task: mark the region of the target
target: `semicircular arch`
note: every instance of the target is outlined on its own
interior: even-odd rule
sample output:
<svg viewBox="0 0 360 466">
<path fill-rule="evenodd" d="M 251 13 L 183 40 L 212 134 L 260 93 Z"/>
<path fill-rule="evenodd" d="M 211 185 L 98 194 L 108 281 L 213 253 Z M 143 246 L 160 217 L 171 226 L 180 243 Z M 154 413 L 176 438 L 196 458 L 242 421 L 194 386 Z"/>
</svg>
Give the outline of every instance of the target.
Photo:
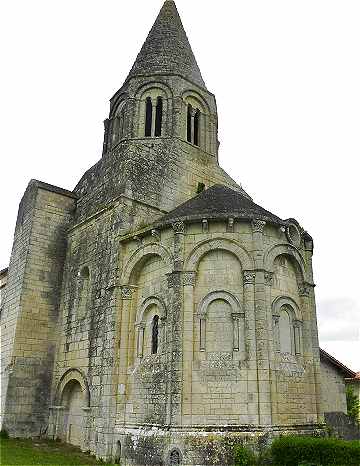
<svg viewBox="0 0 360 466">
<path fill-rule="evenodd" d="M 87 381 L 86 376 L 80 370 L 75 368 L 71 368 L 64 373 L 57 384 L 55 396 L 55 403 L 60 405 L 62 397 L 65 388 L 69 383 L 74 381 L 79 383 L 81 387 L 84 396 L 86 407 L 90 407 L 90 394 L 89 385 Z"/>
<path fill-rule="evenodd" d="M 275 260 L 278 256 L 283 255 L 289 257 L 293 265 L 295 266 L 298 277 L 298 280 L 302 280 L 305 281 L 307 277 L 306 271 L 305 262 L 303 258 L 297 249 L 293 246 L 289 244 L 279 244 L 270 248 L 265 252 L 263 261 L 264 261 L 264 269 L 270 272 L 274 272 L 274 266 Z"/>
<path fill-rule="evenodd" d="M 213 301 L 218 300 L 222 300 L 228 303 L 231 308 L 233 313 L 242 313 L 242 307 L 239 301 L 232 293 L 222 290 L 220 291 L 214 291 L 209 293 L 202 299 L 198 305 L 197 310 L 197 315 L 201 317 L 206 315 L 208 307 Z"/>
<path fill-rule="evenodd" d="M 272 308 L 273 314 L 279 315 L 280 309 L 284 306 L 289 306 L 292 310 L 294 312 L 294 316 L 297 320 L 302 321 L 302 313 L 298 305 L 294 299 L 288 296 L 280 296 L 276 298 L 275 298 L 272 304 Z"/>
<path fill-rule="evenodd" d="M 157 90 L 161 91 L 161 92 L 166 99 L 171 98 L 173 95 L 171 88 L 167 85 L 158 81 L 152 81 L 146 83 L 137 89 L 135 96 L 138 99 L 143 99 L 150 91 Z"/>
<path fill-rule="evenodd" d="M 133 272 L 140 263 L 144 261 L 148 258 L 152 256 L 159 256 L 170 269 L 173 262 L 173 257 L 171 253 L 167 248 L 162 245 L 158 243 L 151 243 L 137 249 L 126 261 L 125 259 L 125 264 L 121 278 L 121 284 L 130 284 L 130 282 Z"/>
<path fill-rule="evenodd" d="M 182 93 L 182 98 L 185 103 L 190 103 L 191 105 L 194 101 L 195 102 L 197 103 L 201 112 L 206 114 L 210 114 L 210 108 L 208 103 L 200 94 L 193 90 L 187 90 Z"/>
<path fill-rule="evenodd" d="M 112 105 L 111 108 L 109 117 L 112 118 L 119 113 L 119 109 L 121 109 L 125 103 L 128 98 L 129 97 L 127 93 L 120 93 L 116 98 L 116 99 Z"/>
<path fill-rule="evenodd" d="M 249 254 L 240 244 L 235 241 L 224 238 L 214 238 L 212 239 L 206 240 L 196 245 L 188 256 L 185 262 L 185 270 L 190 271 L 195 271 L 197 268 L 200 261 L 204 255 L 211 251 L 218 250 L 225 250 L 235 255 L 238 259 L 243 270 L 253 270 L 254 266 L 254 262 L 252 258 Z"/>
<path fill-rule="evenodd" d="M 162 318 L 166 317 L 167 313 L 167 311 L 165 303 L 161 298 L 154 296 L 150 296 L 145 299 L 142 303 L 137 314 L 136 321 L 137 325 L 143 321 L 144 312 L 145 313 L 149 307 L 154 305 L 158 308 L 161 319 Z"/>
</svg>

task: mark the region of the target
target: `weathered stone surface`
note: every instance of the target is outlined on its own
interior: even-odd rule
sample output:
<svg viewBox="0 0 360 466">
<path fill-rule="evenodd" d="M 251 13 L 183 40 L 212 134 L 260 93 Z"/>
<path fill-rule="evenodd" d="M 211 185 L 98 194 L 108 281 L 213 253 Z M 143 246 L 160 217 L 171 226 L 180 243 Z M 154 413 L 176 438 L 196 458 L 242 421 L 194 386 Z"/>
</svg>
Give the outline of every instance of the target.
<svg viewBox="0 0 360 466">
<path fill-rule="evenodd" d="M 234 441 L 249 442 L 259 449 L 279 433 L 293 432 L 304 433 L 318 432 L 323 421 L 320 385 L 320 368 L 309 234 L 294 243 L 279 229 L 296 221 L 284 221 L 253 203 L 245 192 L 218 165 L 217 115 L 215 97 L 206 90 L 171 0 L 167 2 L 125 85 L 112 98 L 109 118 L 105 123 L 103 158 L 82 177 L 73 193 L 38 182 L 31 182 L 20 206 L 2 313 L 2 388 L 3 426 L 14 435 L 27 437 L 41 433 L 78 445 L 105 459 L 120 458 L 123 465 L 230 464 L 230 452 Z M 147 108 L 155 108 L 162 98 L 161 134 L 146 136 Z M 162 50 L 155 68 L 153 54 L 167 36 L 171 35 L 169 50 Z M 167 69 L 168 53 L 174 54 L 174 69 Z M 227 205 L 228 198 L 235 199 L 235 209 Z M 197 114 L 198 140 L 193 139 Z M 194 201 L 181 205 L 204 190 Z M 179 69 L 179 60 L 184 60 L 184 67 Z"/>
</svg>

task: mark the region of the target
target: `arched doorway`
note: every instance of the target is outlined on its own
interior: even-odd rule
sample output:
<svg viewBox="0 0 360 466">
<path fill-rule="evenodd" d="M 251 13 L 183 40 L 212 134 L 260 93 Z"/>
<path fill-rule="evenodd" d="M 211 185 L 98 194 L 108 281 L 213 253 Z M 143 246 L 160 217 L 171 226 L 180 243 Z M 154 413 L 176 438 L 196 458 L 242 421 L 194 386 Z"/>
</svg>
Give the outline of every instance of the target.
<svg viewBox="0 0 360 466">
<path fill-rule="evenodd" d="M 62 394 L 63 418 L 63 425 L 61 435 L 61 439 L 66 442 L 76 446 L 82 446 L 84 435 L 84 417 L 85 397 L 80 383 L 76 380 L 70 380 L 65 386 Z"/>
</svg>

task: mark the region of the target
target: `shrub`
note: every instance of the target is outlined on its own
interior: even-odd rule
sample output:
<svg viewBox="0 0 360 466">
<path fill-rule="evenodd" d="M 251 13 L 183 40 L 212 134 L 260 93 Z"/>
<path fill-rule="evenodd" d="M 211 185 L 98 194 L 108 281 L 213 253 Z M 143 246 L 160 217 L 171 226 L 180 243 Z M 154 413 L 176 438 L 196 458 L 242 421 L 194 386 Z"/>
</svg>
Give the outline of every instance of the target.
<svg viewBox="0 0 360 466">
<path fill-rule="evenodd" d="M 252 451 L 242 446 L 237 446 L 236 445 L 234 454 L 235 466 L 256 466 L 257 462 L 256 457 Z"/>
<path fill-rule="evenodd" d="M 352 442 L 334 439 L 327 439 L 307 437 L 281 437 L 273 441 L 271 448 L 272 457 L 275 464 L 281 466 L 296 466 L 304 465 L 329 466 L 360 465 L 360 444 L 357 440 Z"/>
<path fill-rule="evenodd" d="M 354 390 L 352 386 L 347 386 L 346 390 L 346 394 L 347 406 L 348 415 L 355 423 L 359 423 L 360 405 L 359 398 L 355 395 Z"/>
<path fill-rule="evenodd" d="M 4 429 L 3 428 L 0 432 L 0 439 L 9 439 L 9 435 L 7 431 Z"/>
</svg>

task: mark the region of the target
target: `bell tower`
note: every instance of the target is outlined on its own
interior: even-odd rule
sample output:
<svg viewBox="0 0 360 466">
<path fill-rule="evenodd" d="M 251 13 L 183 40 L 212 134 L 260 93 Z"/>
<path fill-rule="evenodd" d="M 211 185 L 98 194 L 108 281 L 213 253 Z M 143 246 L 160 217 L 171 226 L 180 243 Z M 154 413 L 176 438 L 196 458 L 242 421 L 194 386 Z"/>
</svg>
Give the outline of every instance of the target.
<svg viewBox="0 0 360 466">
<path fill-rule="evenodd" d="M 133 201 L 143 203 L 160 213 L 166 213 L 193 197 L 202 190 L 217 184 L 225 185 L 248 196 L 239 185 L 219 166 L 218 153 L 218 116 L 215 96 L 207 88 L 194 55 L 174 1 L 166 0 L 161 9 L 124 83 L 111 99 L 109 115 L 105 122 L 104 138 L 102 159 L 84 175 L 74 190 L 82 198 L 78 204 L 77 219 L 81 220 L 94 214 L 105 205 L 124 195 Z"/>
<path fill-rule="evenodd" d="M 124 84 L 111 100 L 110 118 L 105 122 L 105 135 L 104 152 L 112 151 L 121 141 L 131 139 L 174 138 L 191 145 L 193 151 L 199 151 L 213 158 L 212 163 L 217 161 L 218 146 L 217 131 L 217 113 L 215 97 L 207 89 L 189 42 L 174 1 L 166 0 Z"/>
</svg>

